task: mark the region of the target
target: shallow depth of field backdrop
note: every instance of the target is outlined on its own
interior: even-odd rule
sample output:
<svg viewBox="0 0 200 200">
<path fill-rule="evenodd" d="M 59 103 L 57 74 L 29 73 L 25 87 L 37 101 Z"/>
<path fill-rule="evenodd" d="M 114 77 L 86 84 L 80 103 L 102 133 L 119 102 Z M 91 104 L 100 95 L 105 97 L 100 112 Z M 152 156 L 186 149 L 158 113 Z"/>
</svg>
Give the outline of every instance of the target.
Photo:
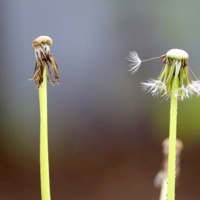
<svg viewBox="0 0 200 200">
<path fill-rule="evenodd" d="M 159 56 L 174 48 L 184 49 L 188 52 L 190 67 L 200 79 L 200 2 L 194 0 L 186 1 L 170 0 L 166 1 L 154 0 L 150 1 L 140 0 L 96 0 L 24 1 L 20 0 L 14 1 L 2 0 L 0 4 L 0 89 L 1 93 L 0 106 L 0 200 L 40 200 L 39 163 L 39 121 L 38 92 L 33 82 L 27 80 L 32 77 L 35 63 L 34 50 L 31 45 L 32 41 L 40 35 L 49 35 L 54 41 L 51 51 L 59 65 L 60 85 L 48 86 L 50 171 L 52 200 L 154 200 L 159 199 L 159 190 L 154 188 L 153 180 L 160 167 L 162 156 L 161 141 L 168 136 L 169 110 L 169 102 L 159 98 L 155 98 L 141 90 L 140 82 L 152 78 L 157 78 L 163 66 L 161 59 L 143 63 L 137 74 L 131 75 L 126 58 L 130 50 L 136 50 L 142 59 Z M 199 200 L 200 193 L 200 98 L 179 102 L 178 123 L 178 138 L 184 142 L 184 149 L 181 158 L 181 175 L 176 196 L 178 200 Z"/>
</svg>

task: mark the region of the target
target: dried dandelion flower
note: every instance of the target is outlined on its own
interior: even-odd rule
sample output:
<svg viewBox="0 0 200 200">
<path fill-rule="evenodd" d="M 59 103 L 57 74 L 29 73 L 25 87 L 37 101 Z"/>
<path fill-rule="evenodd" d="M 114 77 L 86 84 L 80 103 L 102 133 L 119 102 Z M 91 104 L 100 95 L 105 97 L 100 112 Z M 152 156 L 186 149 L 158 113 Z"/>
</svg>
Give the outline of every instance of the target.
<svg viewBox="0 0 200 200">
<path fill-rule="evenodd" d="M 47 79 L 53 86 L 55 82 L 56 83 L 59 84 L 58 65 L 57 63 L 50 52 L 50 46 L 51 46 L 53 42 L 51 38 L 47 36 L 41 36 L 37 38 L 32 42 L 33 49 L 34 48 L 35 48 L 35 52 L 36 62 L 34 71 L 34 75 L 32 79 L 29 79 L 36 82 L 36 87 L 39 88 L 43 81 L 43 72 L 46 66 L 47 68 Z M 50 66 L 53 68 L 54 76 L 55 80 L 52 80 L 52 75 L 51 71 Z"/>
</svg>

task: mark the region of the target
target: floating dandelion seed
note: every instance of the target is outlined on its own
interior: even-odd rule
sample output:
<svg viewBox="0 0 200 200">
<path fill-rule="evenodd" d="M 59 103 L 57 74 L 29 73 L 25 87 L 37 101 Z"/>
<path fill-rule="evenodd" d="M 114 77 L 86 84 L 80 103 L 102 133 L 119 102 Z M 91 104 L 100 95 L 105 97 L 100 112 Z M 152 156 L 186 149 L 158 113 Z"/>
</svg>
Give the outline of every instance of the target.
<svg viewBox="0 0 200 200">
<path fill-rule="evenodd" d="M 142 61 L 140 59 L 137 53 L 137 52 L 134 51 L 129 53 L 129 57 L 127 59 L 132 63 L 128 66 L 131 66 L 131 69 L 128 71 L 132 71 L 132 73 L 135 73 L 139 68 Z"/>
<path fill-rule="evenodd" d="M 131 52 L 129 52 L 129 57 L 126 58 L 132 63 L 128 66 L 131 66 L 130 70 L 128 70 L 133 72 L 131 73 L 135 73 L 139 68 L 142 62 L 143 62 L 159 58 L 161 58 L 164 56 L 156 57 L 144 60 L 141 60 L 138 55 L 137 52 L 133 51 Z"/>
<path fill-rule="evenodd" d="M 135 51 L 129 53 L 129 57 L 127 59 L 132 63 L 128 66 L 132 66 L 131 67 L 129 71 L 132 71 L 133 74 L 134 73 L 138 70 L 142 62 L 144 62 L 150 60 L 159 58 L 163 58 L 163 62 L 165 65 L 160 75 L 156 81 L 156 79 L 152 79 L 147 82 L 142 82 L 142 88 L 147 91 L 151 93 L 154 96 L 160 95 L 166 97 L 173 95 L 178 99 L 182 101 L 187 98 L 189 98 L 193 95 L 200 95 L 200 82 L 199 80 L 195 81 L 189 79 L 189 69 L 192 70 L 189 68 L 188 59 L 189 55 L 183 50 L 177 49 L 173 49 L 169 51 L 166 54 L 159 57 L 152 58 L 145 60 L 141 60 L 138 55 Z M 178 87 L 174 90 L 172 91 L 173 82 L 175 79 L 175 77 L 178 77 Z M 194 76 L 195 77 L 194 73 L 192 72 Z"/>
<path fill-rule="evenodd" d="M 58 68 L 58 64 L 57 63 L 50 52 L 50 44 L 51 46 L 53 42 L 51 38 L 47 36 L 41 36 L 37 38 L 32 42 L 32 45 L 35 49 L 36 65 L 35 63 L 34 75 L 32 79 L 29 79 L 36 82 L 36 87 L 39 88 L 43 81 L 43 72 L 46 66 L 47 68 L 47 78 L 49 82 L 53 85 L 55 83 L 59 84 Z M 55 81 L 52 80 L 52 76 L 50 66 L 53 68 L 54 73 Z"/>
</svg>

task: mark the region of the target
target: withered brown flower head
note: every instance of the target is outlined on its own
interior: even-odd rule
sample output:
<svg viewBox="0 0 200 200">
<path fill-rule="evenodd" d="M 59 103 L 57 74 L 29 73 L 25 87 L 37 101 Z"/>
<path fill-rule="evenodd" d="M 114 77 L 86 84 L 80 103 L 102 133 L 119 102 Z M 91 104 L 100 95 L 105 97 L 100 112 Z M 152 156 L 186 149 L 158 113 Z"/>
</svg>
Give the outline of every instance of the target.
<svg viewBox="0 0 200 200">
<path fill-rule="evenodd" d="M 41 36 L 37 38 L 32 42 L 33 49 L 34 48 L 35 48 L 35 52 L 36 62 L 34 71 L 34 75 L 32 79 L 29 79 L 36 82 L 36 87 L 39 88 L 43 81 L 43 72 L 46 66 L 47 68 L 47 78 L 49 82 L 53 85 L 55 83 L 59 84 L 58 68 L 58 64 L 57 63 L 50 52 L 50 44 L 51 46 L 53 42 L 51 38 L 47 36 Z M 52 75 L 51 71 L 50 66 L 53 68 L 54 76 L 55 80 L 52 80 Z"/>
</svg>

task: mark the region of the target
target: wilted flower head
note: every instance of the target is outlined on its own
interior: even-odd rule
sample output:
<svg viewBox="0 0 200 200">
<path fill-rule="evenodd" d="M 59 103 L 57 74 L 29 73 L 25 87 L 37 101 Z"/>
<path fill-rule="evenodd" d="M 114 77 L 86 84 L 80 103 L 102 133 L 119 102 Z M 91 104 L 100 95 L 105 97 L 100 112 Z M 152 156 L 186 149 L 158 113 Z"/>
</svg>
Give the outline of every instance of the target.
<svg viewBox="0 0 200 200">
<path fill-rule="evenodd" d="M 58 67 L 58 65 L 57 63 L 50 52 L 50 44 L 51 46 L 53 42 L 51 38 L 47 36 L 41 36 L 37 38 L 32 42 L 32 45 L 35 49 L 36 65 L 35 63 L 34 75 L 32 79 L 29 79 L 36 82 L 36 87 L 39 88 L 43 81 L 43 72 L 45 68 L 46 66 L 47 68 L 47 78 L 49 82 L 53 85 L 55 84 L 53 83 L 58 83 L 59 85 Z M 54 73 L 55 81 L 52 80 L 52 76 L 50 66 L 53 68 Z"/>
<path fill-rule="evenodd" d="M 147 82 L 145 83 L 141 83 L 144 90 L 146 90 L 151 93 L 152 93 L 153 96 L 160 95 L 167 97 L 168 97 L 174 94 L 177 99 L 184 100 L 185 98 L 189 98 L 193 95 L 198 94 L 199 96 L 200 92 L 200 81 L 194 81 L 189 79 L 189 69 L 188 59 L 189 55 L 183 50 L 177 49 L 173 49 L 169 51 L 166 54 L 159 57 L 157 57 L 145 60 L 141 60 L 136 52 L 130 52 L 128 59 L 128 60 L 132 62 L 130 71 L 135 72 L 139 69 L 140 65 L 142 62 L 158 58 L 163 58 L 163 62 L 165 65 L 159 76 L 157 80 L 151 79 Z M 174 89 L 173 86 L 176 81 L 176 86 Z"/>
</svg>

